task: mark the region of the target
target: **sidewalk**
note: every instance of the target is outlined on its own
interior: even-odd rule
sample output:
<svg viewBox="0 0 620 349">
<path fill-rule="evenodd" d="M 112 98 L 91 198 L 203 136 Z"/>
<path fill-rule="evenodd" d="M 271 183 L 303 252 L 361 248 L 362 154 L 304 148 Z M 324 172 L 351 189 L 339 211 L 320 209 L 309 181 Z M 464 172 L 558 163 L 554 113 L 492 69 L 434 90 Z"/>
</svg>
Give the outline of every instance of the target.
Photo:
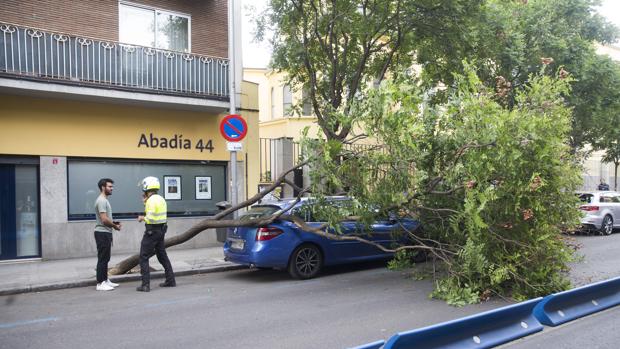
<svg viewBox="0 0 620 349">
<path fill-rule="evenodd" d="M 58 260 L 30 261 L 0 263 L 0 296 L 28 292 L 35 292 L 75 287 L 96 286 L 95 281 L 97 257 L 93 257 Z M 167 250 L 174 271 L 176 276 L 241 269 L 243 266 L 224 261 L 222 246 L 209 248 L 178 250 Z M 110 276 L 110 280 L 117 282 L 140 281 L 139 266 L 136 272 L 115 276 Z M 163 278 L 163 268 L 158 262 L 156 257 L 150 258 L 151 279 Z M 112 255 L 109 265 L 110 268 L 130 255 Z"/>
</svg>

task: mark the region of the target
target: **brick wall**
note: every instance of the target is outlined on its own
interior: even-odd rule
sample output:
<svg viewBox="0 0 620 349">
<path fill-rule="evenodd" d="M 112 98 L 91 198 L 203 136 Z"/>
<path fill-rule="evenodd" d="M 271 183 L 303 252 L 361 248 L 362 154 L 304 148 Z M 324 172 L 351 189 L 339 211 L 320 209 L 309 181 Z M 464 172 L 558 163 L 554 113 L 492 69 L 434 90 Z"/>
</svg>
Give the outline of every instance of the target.
<svg viewBox="0 0 620 349">
<path fill-rule="evenodd" d="M 118 0 L 0 0 L 0 21 L 52 31 L 56 31 L 79 36 L 85 36 L 107 40 L 118 41 L 119 35 L 118 10 Z M 228 57 L 227 40 L 227 0 L 137 0 L 131 2 L 166 10 L 175 11 L 191 15 L 191 41 L 193 53 L 223 57 Z"/>
</svg>

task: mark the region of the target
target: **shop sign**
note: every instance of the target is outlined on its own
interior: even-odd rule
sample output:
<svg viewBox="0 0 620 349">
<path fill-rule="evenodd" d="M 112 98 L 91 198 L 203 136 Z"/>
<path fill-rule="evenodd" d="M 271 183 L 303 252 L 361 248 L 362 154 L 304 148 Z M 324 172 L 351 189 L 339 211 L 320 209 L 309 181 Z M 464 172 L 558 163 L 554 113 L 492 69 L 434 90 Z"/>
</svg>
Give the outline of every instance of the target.
<svg viewBox="0 0 620 349">
<path fill-rule="evenodd" d="M 137 147 L 140 148 L 148 148 L 171 149 L 191 150 L 208 151 L 212 153 L 214 149 L 212 139 L 199 139 L 195 140 L 187 138 L 184 138 L 182 134 L 176 134 L 172 137 L 159 137 L 150 132 L 148 135 L 143 132 L 140 136 Z"/>
</svg>

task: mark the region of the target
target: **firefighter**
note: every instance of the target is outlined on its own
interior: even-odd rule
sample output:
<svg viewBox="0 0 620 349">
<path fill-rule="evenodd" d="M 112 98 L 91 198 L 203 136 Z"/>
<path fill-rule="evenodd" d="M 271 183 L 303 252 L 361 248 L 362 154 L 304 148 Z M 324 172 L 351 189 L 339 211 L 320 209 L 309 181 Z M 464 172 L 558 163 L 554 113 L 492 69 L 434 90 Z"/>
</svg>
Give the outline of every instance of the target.
<svg viewBox="0 0 620 349">
<path fill-rule="evenodd" d="M 157 177 L 150 176 L 143 179 L 141 185 L 145 208 L 145 215 L 137 217 L 139 222 L 145 221 L 145 230 L 141 244 L 140 253 L 140 264 L 142 280 L 142 285 L 137 287 L 137 291 L 146 292 L 150 292 L 150 282 L 149 259 L 154 253 L 158 260 L 163 267 L 165 272 L 165 282 L 159 284 L 160 287 L 175 287 L 176 285 L 174 274 L 170 261 L 165 250 L 164 239 L 167 228 L 167 205 L 165 199 L 158 194 L 160 187 L 160 183 Z"/>
</svg>

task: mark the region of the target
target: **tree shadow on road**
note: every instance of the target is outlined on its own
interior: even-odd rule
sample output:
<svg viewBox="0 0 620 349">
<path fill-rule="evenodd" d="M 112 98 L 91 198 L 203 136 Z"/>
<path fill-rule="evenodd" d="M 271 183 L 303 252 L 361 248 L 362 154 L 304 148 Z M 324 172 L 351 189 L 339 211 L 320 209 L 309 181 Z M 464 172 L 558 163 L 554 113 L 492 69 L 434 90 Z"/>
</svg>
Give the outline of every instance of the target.
<svg viewBox="0 0 620 349">
<path fill-rule="evenodd" d="M 319 280 L 327 277 L 345 275 L 349 273 L 372 270 L 373 269 L 387 269 L 387 260 L 380 260 L 378 261 L 373 261 L 331 266 L 326 266 L 316 278 L 308 280 L 299 280 L 291 277 L 286 270 L 262 269 L 253 268 L 227 275 L 228 278 L 242 280 L 247 282 L 262 283 L 285 282 L 306 282 L 314 280 Z"/>
</svg>

